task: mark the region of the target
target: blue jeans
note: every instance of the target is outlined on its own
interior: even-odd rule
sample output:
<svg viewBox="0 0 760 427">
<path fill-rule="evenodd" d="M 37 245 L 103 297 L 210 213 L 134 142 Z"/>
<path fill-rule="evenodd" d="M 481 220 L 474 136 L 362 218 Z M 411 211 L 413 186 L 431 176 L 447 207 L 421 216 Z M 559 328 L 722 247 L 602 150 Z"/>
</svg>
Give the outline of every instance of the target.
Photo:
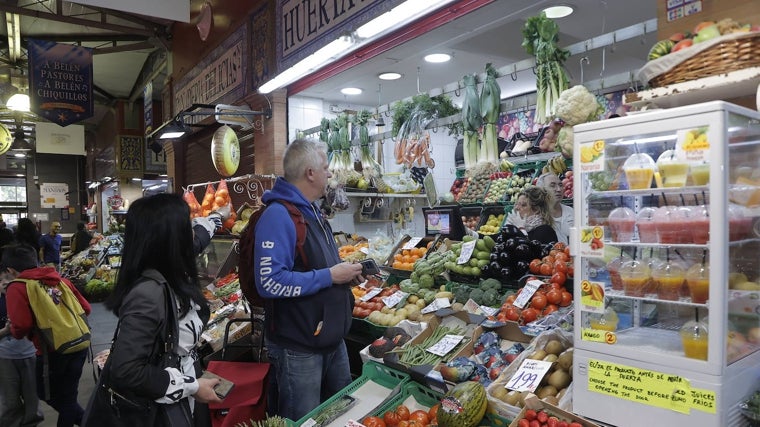
<svg viewBox="0 0 760 427">
<path fill-rule="evenodd" d="M 343 340 L 334 351 L 329 353 L 307 353 L 290 350 L 282 347 L 266 339 L 267 354 L 274 371 L 270 377 L 270 413 L 296 421 L 300 419 L 327 399 L 351 383 L 351 377 L 348 357 L 345 344 Z"/>
<path fill-rule="evenodd" d="M 25 427 L 36 426 L 43 421 L 44 417 L 39 408 L 39 400 L 36 392 L 37 388 L 35 379 L 36 367 L 36 358 L 32 356 L 24 359 L 0 359 L 0 426 L 7 427 Z"/>
</svg>

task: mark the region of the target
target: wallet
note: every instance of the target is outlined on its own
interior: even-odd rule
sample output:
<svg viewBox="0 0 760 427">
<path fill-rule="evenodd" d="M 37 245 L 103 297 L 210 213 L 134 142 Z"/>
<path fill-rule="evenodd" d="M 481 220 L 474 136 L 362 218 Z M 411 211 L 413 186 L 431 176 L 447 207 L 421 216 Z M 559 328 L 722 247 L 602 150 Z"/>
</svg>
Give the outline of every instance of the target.
<svg viewBox="0 0 760 427">
<path fill-rule="evenodd" d="M 234 386 L 234 383 L 214 373 L 208 371 L 204 371 L 201 378 L 205 378 L 210 379 L 216 378 L 220 380 L 220 383 L 215 386 L 214 390 L 217 396 L 221 399 L 223 399 L 227 396 Z"/>
</svg>

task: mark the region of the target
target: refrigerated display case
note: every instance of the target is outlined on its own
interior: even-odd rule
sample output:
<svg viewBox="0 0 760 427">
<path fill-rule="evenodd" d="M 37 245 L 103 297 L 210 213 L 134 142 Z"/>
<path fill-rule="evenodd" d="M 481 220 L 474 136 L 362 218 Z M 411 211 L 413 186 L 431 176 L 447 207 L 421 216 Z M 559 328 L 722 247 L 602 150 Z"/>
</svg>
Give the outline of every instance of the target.
<svg viewBox="0 0 760 427">
<path fill-rule="evenodd" d="M 760 387 L 760 161 L 760 113 L 716 100 L 707 103 L 650 112 L 575 126 L 575 231 L 570 242 L 575 255 L 575 345 L 573 385 L 573 411 L 579 415 L 616 426 L 667 425 L 734 426 L 751 425 L 738 411 L 738 404 Z"/>
</svg>

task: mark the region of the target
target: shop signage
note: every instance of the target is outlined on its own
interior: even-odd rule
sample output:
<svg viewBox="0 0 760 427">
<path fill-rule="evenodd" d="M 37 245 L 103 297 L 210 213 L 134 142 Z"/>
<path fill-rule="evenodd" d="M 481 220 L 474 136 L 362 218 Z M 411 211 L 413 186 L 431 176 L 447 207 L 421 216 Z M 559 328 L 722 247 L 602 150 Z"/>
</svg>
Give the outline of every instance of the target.
<svg viewBox="0 0 760 427">
<path fill-rule="evenodd" d="M 153 129 L 153 104 L 152 100 L 153 92 L 153 86 L 152 81 L 147 83 L 143 90 L 144 112 L 144 122 L 145 134 L 146 136 L 152 133 Z"/>
<path fill-rule="evenodd" d="M 350 33 L 363 24 L 400 4 L 402 0 L 280 0 L 277 6 L 277 32 L 278 70 L 282 71 L 324 46 L 344 33 Z"/>
<path fill-rule="evenodd" d="M 138 136 L 119 136 L 118 153 L 119 170 L 121 174 L 126 173 L 141 173 L 143 170 L 143 157 L 144 151 L 143 138 Z"/>
<path fill-rule="evenodd" d="M 85 120 L 93 115 L 94 107 L 92 88 L 93 82 L 92 49 L 79 46 L 32 39 L 28 39 L 30 99 L 31 110 L 38 115 L 61 126 L 65 126 Z"/>
<path fill-rule="evenodd" d="M 190 2 L 186 0 L 163 0 L 159 1 L 151 0 L 131 0 L 127 1 L 119 0 L 73 0 L 72 3 L 77 3 L 87 5 L 96 6 L 108 9 L 139 14 L 145 16 L 167 19 L 173 21 L 186 22 L 190 22 Z"/>
<path fill-rule="evenodd" d="M 42 183 L 40 186 L 41 208 L 57 208 L 68 207 L 68 185 L 65 183 Z"/>
<path fill-rule="evenodd" d="M 58 154 L 77 155 L 86 155 L 85 146 L 85 138 L 84 125 L 72 125 L 64 127 L 58 125 L 54 123 L 41 122 L 37 122 L 35 126 L 36 140 L 36 151 L 39 153 Z"/>
<path fill-rule="evenodd" d="M 207 104 L 222 103 L 231 104 L 244 96 L 245 88 L 245 77 L 248 55 L 246 26 L 243 25 L 190 71 L 177 83 L 174 98 L 174 116 L 194 104 Z M 190 119 L 203 120 L 202 116 L 188 117 L 186 122 Z"/>
</svg>

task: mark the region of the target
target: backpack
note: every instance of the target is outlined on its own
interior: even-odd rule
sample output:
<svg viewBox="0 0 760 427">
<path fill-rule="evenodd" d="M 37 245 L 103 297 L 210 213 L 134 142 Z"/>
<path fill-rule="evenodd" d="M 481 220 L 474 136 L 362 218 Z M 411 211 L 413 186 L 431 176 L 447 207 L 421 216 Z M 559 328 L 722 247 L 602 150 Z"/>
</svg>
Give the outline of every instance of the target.
<svg viewBox="0 0 760 427">
<path fill-rule="evenodd" d="M 90 329 L 86 319 L 86 313 L 71 289 L 63 281 L 53 287 L 45 285 L 37 280 L 16 278 L 13 282 L 21 282 L 25 283 L 30 306 L 34 315 L 37 329 L 43 343 L 56 352 L 64 354 L 73 353 L 89 347 L 91 338 Z"/>
<path fill-rule="evenodd" d="M 250 304 L 254 306 L 262 307 L 264 302 L 263 298 L 258 293 L 255 283 L 254 269 L 255 243 L 255 230 L 256 224 L 264 211 L 269 205 L 257 210 L 249 217 L 248 224 L 242 232 L 238 244 L 238 276 L 240 288 L 243 294 Z M 280 203 L 287 208 L 290 217 L 294 223 L 296 231 L 296 254 L 300 259 L 303 266 L 308 266 L 308 259 L 303 248 L 307 233 L 306 222 L 300 210 L 290 202 L 283 200 L 274 201 Z"/>
</svg>

